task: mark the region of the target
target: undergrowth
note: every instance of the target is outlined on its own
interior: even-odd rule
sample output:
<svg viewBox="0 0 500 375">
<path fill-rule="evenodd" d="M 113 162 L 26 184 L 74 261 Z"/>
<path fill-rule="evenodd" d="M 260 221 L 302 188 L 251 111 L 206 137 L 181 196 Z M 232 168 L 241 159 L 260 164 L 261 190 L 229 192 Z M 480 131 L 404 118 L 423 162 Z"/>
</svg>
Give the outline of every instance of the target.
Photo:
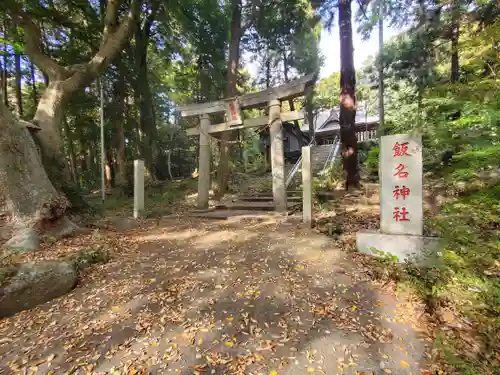
<svg viewBox="0 0 500 375">
<path fill-rule="evenodd" d="M 425 301 L 429 312 L 440 319 L 439 312 L 445 310 L 451 311 L 454 317 L 453 321 L 441 321 L 441 328 L 437 333 L 436 347 L 441 350 L 447 362 L 458 370 L 461 375 L 500 374 L 500 243 L 499 239 L 500 185 L 495 181 L 489 181 L 479 190 L 476 185 L 470 185 L 471 190 L 462 190 L 441 207 L 440 213 L 429 220 L 431 231 L 443 239 L 442 257 L 439 263 L 427 268 L 421 268 L 408 264 L 401 268 L 399 272 L 393 272 L 404 286 L 409 287 Z M 448 177 L 448 193 L 456 184 L 456 179 Z M 454 177 L 465 174 L 451 173 Z"/>
<path fill-rule="evenodd" d="M 103 264 L 108 262 L 110 258 L 108 251 L 102 246 L 98 246 L 94 248 L 87 248 L 79 251 L 79 252 L 68 257 L 67 256 L 65 260 L 70 263 L 77 272 L 81 272 L 93 265 L 99 264 Z"/>
</svg>

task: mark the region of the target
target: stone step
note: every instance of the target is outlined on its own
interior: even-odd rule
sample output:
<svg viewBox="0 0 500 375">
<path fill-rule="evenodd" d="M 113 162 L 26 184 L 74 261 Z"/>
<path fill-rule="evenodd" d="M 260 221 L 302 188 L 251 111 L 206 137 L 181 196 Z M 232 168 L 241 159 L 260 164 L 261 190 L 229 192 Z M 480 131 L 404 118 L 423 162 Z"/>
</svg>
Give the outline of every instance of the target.
<svg viewBox="0 0 500 375">
<path fill-rule="evenodd" d="M 268 195 L 266 196 L 241 196 L 240 195 L 239 200 L 244 201 L 254 202 L 267 201 L 273 201 L 273 197 L 272 195 Z M 301 202 L 303 197 L 295 195 L 291 195 L 293 196 L 287 196 L 287 201 L 290 202 Z"/>
<path fill-rule="evenodd" d="M 271 211 L 242 210 L 238 210 L 218 209 L 213 211 L 201 212 L 192 212 L 188 215 L 191 217 L 195 217 L 218 220 L 264 220 L 267 218 L 277 215 Z"/>
<path fill-rule="evenodd" d="M 235 202 L 229 202 L 224 204 L 220 204 L 215 206 L 216 209 L 237 210 L 249 210 L 254 211 L 252 210 L 263 211 L 274 211 L 275 207 L 274 202 L 270 201 L 255 202 L 247 201 L 237 201 Z M 297 202 L 288 202 L 288 208 L 291 212 L 301 205 Z"/>
<path fill-rule="evenodd" d="M 301 196 L 302 192 L 302 190 L 296 189 L 288 189 L 287 192 L 287 196 L 289 197 L 294 195 L 298 195 Z M 251 196 L 263 196 L 267 197 L 268 196 L 272 196 L 272 192 L 266 191 L 268 192 L 259 192 L 251 193 Z"/>
</svg>

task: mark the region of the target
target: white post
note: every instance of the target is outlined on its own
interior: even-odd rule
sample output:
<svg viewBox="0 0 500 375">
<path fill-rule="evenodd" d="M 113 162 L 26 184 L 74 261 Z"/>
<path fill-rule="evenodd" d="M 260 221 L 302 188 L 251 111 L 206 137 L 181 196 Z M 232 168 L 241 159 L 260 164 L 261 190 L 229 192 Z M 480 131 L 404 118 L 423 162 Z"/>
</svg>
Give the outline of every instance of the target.
<svg viewBox="0 0 500 375">
<path fill-rule="evenodd" d="M 106 176 L 105 171 L 105 155 L 104 132 L 104 92 L 100 77 L 97 82 L 100 93 L 100 124 L 101 158 L 101 190 L 102 200 L 104 203 L 106 191 L 106 184 L 105 180 Z"/>
<path fill-rule="evenodd" d="M 312 225 L 312 185 L 312 176 L 311 153 L 311 146 L 302 147 L 302 185 L 303 191 L 303 222 L 307 224 L 310 228 Z"/>
<path fill-rule="evenodd" d="M 247 172 L 248 170 L 249 159 L 248 154 L 248 150 L 245 149 L 243 152 L 244 171 Z"/>
<path fill-rule="evenodd" d="M 134 212 L 133 214 L 136 219 L 140 216 L 141 213 L 144 209 L 144 160 L 135 160 L 134 163 Z"/>
<path fill-rule="evenodd" d="M 204 114 L 200 116 L 199 155 L 199 166 L 198 189 L 198 203 L 197 205 L 199 209 L 207 209 L 209 204 L 210 176 L 210 164 L 211 158 L 210 141 L 210 137 L 209 133 L 210 129 L 210 120 L 208 114 Z"/>
<path fill-rule="evenodd" d="M 273 197 L 275 208 L 278 212 L 287 212 L 287 200 L 285 179 L 284 158 L 284 154 L 283 135 L 281 117 L 281 105 L 279 100 L 271 100 L 269 103 L 269 125 L 270 131 L 271 153 L 272 180 L 273 186 Z"/>
</svg>

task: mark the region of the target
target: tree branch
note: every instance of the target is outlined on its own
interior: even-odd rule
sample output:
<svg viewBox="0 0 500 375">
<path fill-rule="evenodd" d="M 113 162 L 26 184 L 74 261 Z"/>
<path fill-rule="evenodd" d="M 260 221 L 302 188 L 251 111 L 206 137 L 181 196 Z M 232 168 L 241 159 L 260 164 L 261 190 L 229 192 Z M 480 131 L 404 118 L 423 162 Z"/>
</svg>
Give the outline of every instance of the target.
<svg viewBox="0 0 500 375">
<path fill-rule="evenodd" d="M 134 29 L 140 8 L 139 0 L 132 0 L 126 16 L 121 23 L 117 27 L 116 15 L 120 2 L 119 0 L 109 0 L 106 12 L 102 41 L 98 51 L 86 65 L 75 65 L 69 69 L 75 73 L 65 83 L 69 89 L 77 88 L 88 84 L 104 70 L 105 70 L 115 56 L 124 46 L 128 41 Z"/>
<path fill-rule="evenodd" d="M 103 39 L 103 45 L 111 35 L 115 33 L 117 27 L 118 21 L 118 10 L 123 0 L 108 0 L 105 13 L 104 22 Z"/>
<path fill-rule="evenodd" d="M 69 75 L 69 72 L 64 67 L 60 65 L 53 59 L 45 54 L 41 49 L 42 41 L 41 31 L 38 25 L 33 22 L 30 16 L 21 10 L 17 10 L 12 14 L 12 18 L 15 23 L 22 27 L 24 34 L 24 39 L 25 51 L 30 59 L 42 72 L 48 76 L 50 80 L 58 80 L 63 79 Z"/>
</svg>

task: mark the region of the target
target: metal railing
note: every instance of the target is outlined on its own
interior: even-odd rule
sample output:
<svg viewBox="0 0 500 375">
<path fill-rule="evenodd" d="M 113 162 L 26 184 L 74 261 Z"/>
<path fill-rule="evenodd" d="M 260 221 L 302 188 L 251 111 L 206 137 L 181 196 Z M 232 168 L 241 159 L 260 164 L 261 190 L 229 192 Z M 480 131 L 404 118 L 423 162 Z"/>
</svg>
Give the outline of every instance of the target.
<svg viewBox="0 0 500 375">
<path fill-rule="evenodd" d="M 302 163 L 302 155 L 301 155 L 293 167 L 289 172 L 286 179 L 285 188 L 288 188 L 293 179 L 300 168 Z M 313 138 L 308 145 L 309 146 L 315 145 L 315 141 Z"/>
<path fill-rule="evenodd" d="M 333 162 L 335 162 L 336 157 L 340 148 L 340 137 L 336 136 L 332 145 L 331 149 L 320 173 L 324 172 Z"/>
</svg>

